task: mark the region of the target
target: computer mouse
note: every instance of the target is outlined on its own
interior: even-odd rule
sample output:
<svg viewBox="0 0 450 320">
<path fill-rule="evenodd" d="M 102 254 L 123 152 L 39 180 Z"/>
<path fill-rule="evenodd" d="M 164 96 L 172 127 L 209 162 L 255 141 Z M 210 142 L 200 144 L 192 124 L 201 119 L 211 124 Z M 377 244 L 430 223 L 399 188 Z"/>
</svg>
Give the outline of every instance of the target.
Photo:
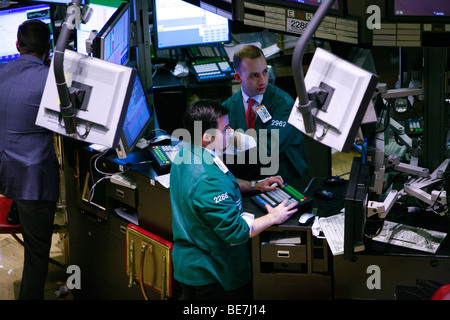
<svg viewBox="0 0 450 320">
<path fill-rule="evenodd" d="M 331 192 L 327 190 L 323 189 L 319 189 L 314 192 L 314 196 L 321 199 L 334 199 L 334 194 Z"/>
<path fill-rule="evenodd" d="M 333 176 L 335 177 L 331 177 L 325 180 L 323 183 L 324 186 L 336 186 L 343 185 L 345 182 L 346 181 L 342 178 L 338 176 Z"/>
<path fill-rule="evenodd" d="M 313 213 L 303 213 L 300 217 L 298 221 L 299 224 L 301 225 L 305 225 L 311 222 L 311 220 L 313 220 L 315 216 Z"/>
</svg>

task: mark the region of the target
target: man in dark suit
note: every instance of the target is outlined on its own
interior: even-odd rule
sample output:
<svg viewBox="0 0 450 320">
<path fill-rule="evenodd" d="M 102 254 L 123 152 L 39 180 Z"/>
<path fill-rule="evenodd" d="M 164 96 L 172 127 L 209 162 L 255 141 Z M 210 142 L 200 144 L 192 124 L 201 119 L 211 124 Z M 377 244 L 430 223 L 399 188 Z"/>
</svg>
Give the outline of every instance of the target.
<svg viewBox="0 0 450 320">
<path fill-rule="evenodd" d="M 41 127 L 35 125 L 35 122 L 49 69 L 44 63 L 48 58 L 50 49 L 50 30 L 46 24 L 37 20 L 30 20 L 23 23 L 18 29 L 16 46 L 21 56 L 15 61 L 0 65 L 0 193 L 13 200 L 17 206 L 20 223 L 24 240 L 25 256 L 19 299 L 44 299 L 44 286 L 48 269 L 48 264 L 56 205 L 59 198 L 59 175 L 58 164 L 53 144 L 53 133 Z"/>
</svg>

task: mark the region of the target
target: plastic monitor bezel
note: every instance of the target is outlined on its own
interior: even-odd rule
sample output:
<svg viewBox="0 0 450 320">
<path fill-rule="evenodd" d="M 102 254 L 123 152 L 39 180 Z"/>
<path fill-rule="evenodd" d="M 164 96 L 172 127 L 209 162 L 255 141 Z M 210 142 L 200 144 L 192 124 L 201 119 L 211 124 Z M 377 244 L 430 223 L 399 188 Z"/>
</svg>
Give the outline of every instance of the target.
<svg viewBox="0 0 450 320">
<path fill-rule="evenodd" d="M 87 111 L 75 110 L 75 116 L 77 124 L 77 134 L 70 135 L 72 138 L 89 143 L 99 144 L 109 148 L 116 147 L 118 144 L 135 79 L 136 71 L 132 68 L 105 61 L 69 50 L 65 50 L 64 61 L 64 71 L 68 87 L 72 86 L 73 81 L 93 87 L 87 102 Z M 67 136 L 61 114 L 58 94 L 52 62 L 37 117 L 36 124 L 55 132 Z M 98 72 L 102 70 L 106 73 L 102 77 Z"/>
<path fill-rule="evenodd" d="M 311 133 L 307 133 L 302 115 L 298 107 L 299 100 L 297 98 L 288 121 L 298 129 L 315 140 L 327 146 L 342 152 L 348 152 L 352 148 L 354 140 L 365 116 L 379 80 L 378 76 L 351 63 L 343 59 L 324 49 L 317 48 L 304 80 L 306 89 L 309 90 L 323 82 L 335 89 L 331 99 L 329 96 L 329 104 L 326 111 L 316 108 L 311 111 L 312 115 L 317 127 L 316 131 Z M 353 73 L 353 88 L 344 88 L 343 80 L 348 81 Z M 353 96 L 346 96 L 344 92 L 351 92 Z M 331 125 L 328 129 L 325 124 Z M 321 128 L 327 129 L 321 132 Z M 339 72 L 339 74 L 333 73 L 335 71 Z"/>
</svg>

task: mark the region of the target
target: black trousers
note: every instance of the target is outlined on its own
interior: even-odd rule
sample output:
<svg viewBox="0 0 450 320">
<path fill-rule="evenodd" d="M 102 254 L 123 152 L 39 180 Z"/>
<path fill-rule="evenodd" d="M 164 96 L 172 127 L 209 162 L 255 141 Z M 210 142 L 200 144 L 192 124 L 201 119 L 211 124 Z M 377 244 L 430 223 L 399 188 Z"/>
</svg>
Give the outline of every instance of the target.
<svg viewBox="0 0 450 320">
<path fill-rule="evenodd" d="M 49 255 L 51 246 L 53 230 L 54 219 L 56 208 L 56 202 L 48 201 L 20 200 L 15 200 L 17 205 L 24 244 L 24 265 L 19 296 L 19 300 L 40 300 L 44 299 L 44 287 L 48 271 Z"/>
</svg>

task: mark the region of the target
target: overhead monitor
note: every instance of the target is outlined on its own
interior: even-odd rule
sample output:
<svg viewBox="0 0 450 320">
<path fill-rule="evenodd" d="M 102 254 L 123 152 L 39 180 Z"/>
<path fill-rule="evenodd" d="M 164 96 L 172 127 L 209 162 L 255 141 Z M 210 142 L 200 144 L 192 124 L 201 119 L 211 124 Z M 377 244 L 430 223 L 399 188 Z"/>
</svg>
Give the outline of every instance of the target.
<svg viewBox="0 0 450 320">
<path fill-rule="evenodd" d="M 123 65 L 126 65 L 130 59 L 130 3 L 123 3 L 107 22 L 94 39 L 93 44 L 93 55 L 103 60 Z"/>
<path fill-rule="evenodd" d="M 16 48 L 17 34 L 18 28 L 25 20 L 37 19 L 41 20 L 49 26 L 51 33 L 51 42 L 52 46 L 51 51 L 51 55 L 54 49 L 53 27 L 50 4 L 38 4 L 34 5 L 14 7 L 14 6 L 6 8 L 0 10 L 0 37 L 1 41 L 0 50 L 0 62 L 2 63 L 17 59 L 20 55 Z"/>
<path fill-rule="evenodd" d="M 75 50 L 80 53 L 87 54 L 86 45 L 86 41 L 90 35 L 92 30 L 100 31 L 116 11 L 120 4 L 116 4 L 117 1 L 112 1 L 109 5 L 95 3 L 91 2 L 89 6 L 93 10 L 93 14 L 87 23 L 81 23 L 79 27 L 76 31 L 76 35 Z"/>
<path fill-rule="evenodd" d="M 147 100 L 147 96 L 139 76 L 137 74 L 133 89 L 122 130 L 119 146 L 116 150 L 119 158 L 124 158 L 133 152 L 140 139 L 144 137 L 148 134 L 148 131 L 152 124 L 152 114 Z"/>
<path fill-rule="evenodd" d="M 439 22 L 450 21 L 450 1 L 446 0 L 430 0 L 426 1 L 420 0 L 393 0 L 391 1 L 387 1 L 387 15 L 390 20 L 397 21 L 424 22 Z"/>
<path fill-rule="evenodd" d="M 322 5 L 323 0 L 258 0 L 258 2 L 275 4 L 283 7 L 287 7 L 297 9 L 301 9 L 309 11 L 314 12 L 316 11 L 318 6 Z M 331 14 L 338 15 L 342 16 L 346 14 L 346 0 L 335 0 L 334 4 L 330 7 L 329 12 Z"/>
<path fill-rule="evenodd" d="M 227 43 L 230 39 L 229 22 L 227 18 L 221 16 L 181 0 L 154 0 L 153 14 L 154 16 L 154 28 L 156 36 L 156 42 L 158 49 L 177 47 L 186 47 L 194 45 L 204 45 L 222 43 Z"/>
<path fill-rule="evenodd" d="M 328 94 L 324 105 L 320 108 L 311 109 L 312 118 L 316 126 L 315 131 L 308 133 L 305 127 L 305 121 L 302 114 L 298 108 L 298 97 L 293 108 L 288 122 L 307 135 L 321 143 L 342 152 L 348 152 L 352 147 L 355 138 L 374 94 L 379 79 L 377 75 L 358 67 L 326 50 L 317 48 L 307 72 L 304 80 L 307 91 L 311 92 L 318 88 L 326 90 Z"/>
<path fill-rule="evenodd" d="M 68 4 L 72 2 L 72 0 L 27 0 L 24 2 L 37 2 L 41 3 L 56 4 Z M 83 0 L 81 3 L 81 4 L 85 4 L 85 0 Z"/>
<path fill-rule="evenodd" d="M 118 145 L 119 140 L 136 77 L 136 71 L 131 68 L 105 61 L 69 50 L 65 50 L 64 59 L 64 69 L 67 86 L 71 89 L 79 88 L 85 90 L 85 96 L 81 99 L 83 103 L 75 111 L 77 133 L 71 137 L 81 141 L 98 144 L 111 148 Z M 60 111 L 60 103 L 54 73 L 50 72 L 47 79 L 37 118 L 36 124 L 62 135 L 66 135 L 64 124 Z M 51 69 L 53 69 L 53 59 Z"/>
</svg>

